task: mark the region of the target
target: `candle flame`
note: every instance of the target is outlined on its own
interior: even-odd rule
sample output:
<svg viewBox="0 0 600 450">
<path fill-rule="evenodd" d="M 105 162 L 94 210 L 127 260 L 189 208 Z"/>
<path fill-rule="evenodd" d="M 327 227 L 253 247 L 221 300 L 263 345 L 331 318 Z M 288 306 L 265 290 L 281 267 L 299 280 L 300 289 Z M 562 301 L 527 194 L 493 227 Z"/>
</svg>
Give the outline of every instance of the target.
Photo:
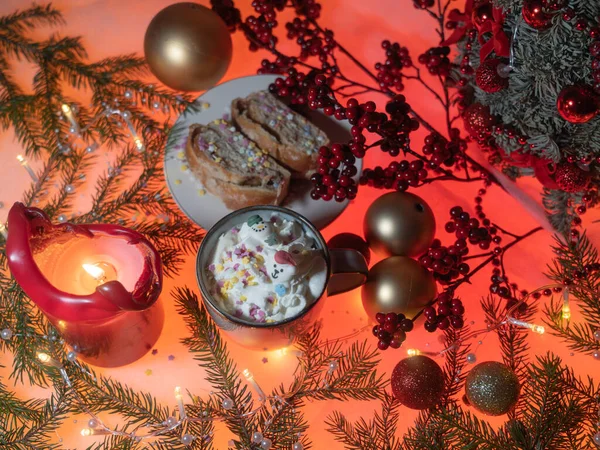
<svg viewBox="0 0 600 450">
<path fill-rule="evenodd" d="M 104 270 L 96 265 L 90 264 L 82 264 L 83 269 L 91 276 L 95 279 L 100 280 L 104 278 L 105 274 Z"/>
</svg>

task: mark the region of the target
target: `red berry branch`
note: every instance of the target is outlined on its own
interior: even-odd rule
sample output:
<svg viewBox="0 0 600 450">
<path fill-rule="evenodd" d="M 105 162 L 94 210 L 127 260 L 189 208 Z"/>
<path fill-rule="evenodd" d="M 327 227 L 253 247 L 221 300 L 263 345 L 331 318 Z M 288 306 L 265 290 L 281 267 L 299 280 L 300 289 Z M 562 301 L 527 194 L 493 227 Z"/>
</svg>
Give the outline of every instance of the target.
<svg viewBox="0 0 600 450">
<path fill-rule="evenodd" d="M 463 111 L 466 105 L 462 90 L 452 99 L 450 89 L 466 86 L 466 77 L 475 74 L 466 55 L 459 65 L 449 60 L 450 48 L 442 44 L 431 48 L 419 56 L 417 61 L 440 85 L 435 89 L 424 77 L 405 46 L 385 39 L 381 44 L 385 59 L 369 69 L 337 40 L 333 31 L 321 27 L 318 22 L 321 6 L 314 0 L 255 0 L 251 3 L 256 13 L 243 20 L 232 0 L 211 0 L 212 8 L 225 20 L 232 31 L 239 30 L 247 37 L 251 50 L 265 50 L 273 56 L 274 60 L 264 59 L 258 72 L 283 75 L 270 86 L 270 90 L 295 108 L 318 110 L 338 120 L 346 120 L 352 125 L 350 140 L 319 148 L 318 169 L 311 179 L 313 186 L 311 196 L 314 200 L 339 201 L 355 198 L 360 185 L 404 191 L 437 181 L 483 182 L 475 201 L 475 217 L 458 206 L 452 208 L 445 229 L 456 238 L 449 246 L 437 239 L 419 260 L 446 289 L 414 318 L 392 313 L 376 315 L 377 324 L 373 329 L 381 350 L 400 347 L 419 316 L 426 316 L 425 328 L 430 331 L 464 327 L 464 306 L 454 292 L 490 263 L 494 266 L 489 291 L 507 300 L 507 308 L 514 306 L 520 294 L 517 286 L 509 284 L 503 262 L 505 251 L 542 229 L 536 228 L 520 236 L 511 233 L 492 223 L 483 212 L 482 199 L 491 183 L 501 186 L 491 173 L 467 154 L 470 137 L 464 137 L 453 124 L 462 114 L 452 116 L 455 104 Z M 445 110 L 445 133 L 439 131 L 411 107 L 402 93 L 411 81 L 420 83 Z M 415 7 L 426 11 L 436 22 L 440 43 L 446 42 L 445 29 L 467 36 L 467 50 L 477 35 L 472 24 L 464 24 L 459 20 L 446 20 L 451 0 L 443 2 L 431 0 L 413 0 Z M 481 143 L 485 143 L 495 124 L 491 115 L 469 109 L 463 114 L 468 118 L 467 131 Z M 297 55 L 286 55 L 278 50 L 278 39 L 272 32 L 278 27 L 277 14 L 287 8 L 295 11 L 295 17 L 285 24 L 286 37 L 298 45 Z M 394 158 L 386 167 L 365 168 L 357 183 L 354 178 L 357 174 L 356 161 L 377 148 Z M 353 80 L 343 73 L 338 63 L 340 57 L 346 58 L 370 78 L 370 84 Z M 360 102 L 356 95 L 374 92 L 389 98 L 384 110 L 379 110 L 373 101 Z M 423 125 L 429 132 L 419 152 L 412 146 L 411 134 Z M 472 269 L 472 261 L 481 258 L 482 262 Z M 472 247 L 484 252 L 470 255 Z M 514 238 L 502 247 L 503 238 Z M 501 132 L 512 133 L 502 128 Z"/>
</svg>

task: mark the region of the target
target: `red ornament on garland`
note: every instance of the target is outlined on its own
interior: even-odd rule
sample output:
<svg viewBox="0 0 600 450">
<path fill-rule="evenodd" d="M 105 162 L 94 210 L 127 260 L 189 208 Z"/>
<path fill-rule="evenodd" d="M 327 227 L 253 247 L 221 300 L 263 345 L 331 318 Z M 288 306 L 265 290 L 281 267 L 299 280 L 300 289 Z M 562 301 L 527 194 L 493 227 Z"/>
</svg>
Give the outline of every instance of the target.
<svg viewBox="0 0 600 450">
<path fill-rule="evenodd" d="M 552 25 L 552 15 L 545 12 L 544 9 L 544 0 L 525 0 L 523 7 L 522 14 L 523 18 L 528 25 L 538 30 L 544 30 L 548 28 Z"/>
<path fill-rule="evenodd" d="M 491 115 L 489 106 L 478 103 L 474 103 L 465 110 L 462 115 L 464 124 L 466 130 L 471 136 L 476 137 L 481 134 L 489 134 L 493 126 L 496 122 L 495 118 Z"/>
<path fill-rule="evenodd" d="M 557 109 L 561 116 L 566 120 L 572 123 L 583 123 L 587 122 L 596 116 L 600 112 L 599 97 L 593 89 L 586 85 L 573 85 L 563 88 L 558 97 L 557 102 Z"/>
<path fill-rule="evenodd" d="M 501 59 L 493 58 L 481 63 L 476 72 L 476 83 L 481 89 L 488 93 L 493 93 L 498 92 L 508 87 L 509 83 L 508 78 L 500 75 L 499 70 L 504 64 Z"/>
<path fill-rule="evenodd" d="M 429 357 L 421 355 L 416 355 L 405 359 L 399 362 L 393 371 L 391 378 L 391 387 L 395 398 L 408 408 L 420 410 L 434 407 L 439 403 L 444 392 L 444 373 L 438 364 Z"/>
<path fill-rule="evenodd" d="M 364 239 L 357 235 L 352 233 L 341 233 L 331 238 L 327 243 L 327 247 L 331 249 L 352 249 L 356 250 L 362 254 L 368 264 L 370 263 L 371 255 L 370 249 L 367 243 Z"/>
<path fill-rule="evenodd" d="M 579 168 L 577 165 L 565 163 L 557 166 L 555 173 L 555 179 L 560 189 L 564 190 L 566 192 L 573 193 L 585 190 L 588 185 L 590 180 L 589 173 Z"/>
</svg>

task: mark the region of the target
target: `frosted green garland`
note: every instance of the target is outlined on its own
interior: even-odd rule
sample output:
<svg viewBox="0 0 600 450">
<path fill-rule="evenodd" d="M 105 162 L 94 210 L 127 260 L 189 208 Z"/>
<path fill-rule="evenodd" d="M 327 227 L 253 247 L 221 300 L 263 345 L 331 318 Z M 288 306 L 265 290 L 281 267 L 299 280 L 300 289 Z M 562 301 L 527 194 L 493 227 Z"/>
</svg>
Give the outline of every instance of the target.
<svg viewBox="0 0 600 450">
<path fill-rule="evenodd" d="M 511 37 L 517 26 L 516 38 L 512 43 L 515 58 L 514 69 L 509 75 L 509 87 L 496 93 L 487 93 L 478 87 L 473 76 L 469 80 L 468 86 L 474 89 L 473 101 L 490 107 L 490 112 L 499 119 L 499 124 L 513 127 L 517 133 L 528 137 L 527 145 L 519 145 L 516 140 L 494 133 L 495 144 L 507 154 L 514 152 L 527 153 L 558 163 L 565 162 L 567 155 L 572 155 L 578 160 L 590 156 L 594 158 L 600 155 L 600 117 L 580 125 L 569 123 L 560 116 L 556 106 L 557 97 L 564 87 L 578 83 L 593 85 L 592 70 L 592 57 L 589 50 L 592 39 L 587 31 L 580 31 L 575 28 L 576 19 L 566 22 L 562 17 L 562 11 L 557 11 L 552 20 L 552 27 L 540 32 L 522 21 L 523 0 L 492 0 L 494 6 L 503 8 L 506 12 L 504 28 L 507 35 Z M 567 232 L 575 215 L 574 206 L 581 202 L 581 194 L 570 195 L 560 191 L 544 189 L 544 202 L 553 224 L 559 231 Z M 578 17 L 585 17 L 592 27 L 600 15 L 600 2 L 584 0 L 568 0 L 568 6 L 576 12 Z M 480 66 L 479 56 L 480 44 L 476 38 L 469 52 L 465 49 L 466 37 L 458 45 L 459 53 L 458 62 L 468 53 L 473 69 Z M 501 162 L 504 172 L 512 178 L 525 175 L 533 175 L 533 169 L 512 167 L 506 162 Z M 597 170 L 592 167 L 593 185 L 597 184 Z M 494 53 L 487 58 L 494 58 Z"/>
</svg>

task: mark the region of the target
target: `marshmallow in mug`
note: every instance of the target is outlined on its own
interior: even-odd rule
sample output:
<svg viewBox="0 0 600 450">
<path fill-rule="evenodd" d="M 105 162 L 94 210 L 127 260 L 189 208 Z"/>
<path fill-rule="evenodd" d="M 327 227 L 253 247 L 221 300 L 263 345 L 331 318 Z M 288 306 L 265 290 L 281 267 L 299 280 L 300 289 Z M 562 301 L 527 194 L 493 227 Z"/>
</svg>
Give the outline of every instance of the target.
<svg viewBox="0 0 600 450">
<path fill-rule="evenodd" d="M 278 322 L 299 315 L 322 294 L 326 283 L 327 269 L 323 253 L 316 244 L 314 239 L 307 234 L 300 223 L 273 212 L 268 221 L 258 214 L 248 218 L 246 222 L 222 234 L 218 242 L 209 267 L 212 294 L 226 311 L 241 319 L 253 322 L 265 323 Z"/>
</svg>

